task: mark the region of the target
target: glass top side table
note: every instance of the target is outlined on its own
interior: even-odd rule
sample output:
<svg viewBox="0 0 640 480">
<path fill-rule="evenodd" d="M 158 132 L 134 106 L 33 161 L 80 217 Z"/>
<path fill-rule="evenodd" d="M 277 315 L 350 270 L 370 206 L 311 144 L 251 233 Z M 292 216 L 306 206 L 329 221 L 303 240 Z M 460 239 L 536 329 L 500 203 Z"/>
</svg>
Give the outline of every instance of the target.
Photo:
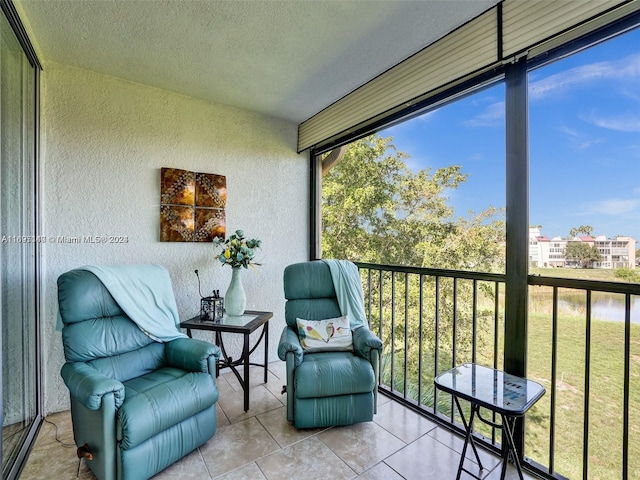
<svg viewBox="0 0 640 480">
<path fill-rule="evenodd" d="M 483 469 L 473 438 L 473 423 L 476 417 L 486 424 L 503 430 L 502 461 L 501 480 L 505 478 L 507 461 L 511 457 L 521 480 L 523 476 L 518 453 L 513 438 L 513 432 L 516 419 L 523 416 L 545 394 L 545 388 L 537 382 L 513 375 L 494 369 L 471 363 L 458 366 L 439 375 L 434 379 L 435 387 L 452 395 L 466 432 L 465 441 L 457 475 L 459 480 L 462 470 L 476 478 L 481 478 L 464 468 L 464 461 L 467 448 L 470 443 L 473 450 L 480 469 Z M 480 414 L 480 408 L 485 408 L 501 416 L 501 425 L 483 418 Z M 458 399 L 465 400 L 471 402 L 471 414 L 467 424 Z"/>
<path fill-rule="evenodd" d="M 249 365 L 264 367 L 264 382 L 267 383 L 268 365 L 268 354 L 269 320 L 273 317 L 273 312 L 251 311 L 246 311 L 243 315 L 235 316 L 225 315 L 218 321 L 204 320 L 197 316 L 181 323 L 179 327 L 187 329 L 187 336 L 192 337 L 191 330 L 202 330 L 215 332 L 215 344 L 220 347 L 222 355 L 216 366 L 216 377 L 219 376 L 219 369 L 229 367 L 238 380 L 244 392 L 244 412 L 249 410 Z M 243 347 L 240 358 L 234 359 L 228 355 L 222 337 L 222 332 L 243 334 Z M 250 356 L 264 339 L 264 364 L 250 363 Z M 259 337 L 253 346 L 249 347 L 249 335 L 261 326 L 263 327 Z M 244 367 L 242 377 L 237 368 L 240 364 Z"/>
</svg>

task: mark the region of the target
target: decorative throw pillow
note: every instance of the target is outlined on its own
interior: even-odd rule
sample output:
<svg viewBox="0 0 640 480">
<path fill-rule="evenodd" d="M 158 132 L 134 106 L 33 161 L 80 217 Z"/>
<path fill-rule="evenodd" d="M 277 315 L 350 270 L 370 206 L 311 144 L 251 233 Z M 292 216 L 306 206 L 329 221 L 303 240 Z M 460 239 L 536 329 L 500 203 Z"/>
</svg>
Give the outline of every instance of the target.
<svg viewBox="0 0 640 480">
<path fill-rule="evenodd" d="M 340 317 L 322 320 L 308 320 L 297 318 L 298 334 L 303 350 L 310 353 L 324 351 L 353 351 L 352 334 L 348 317 L 349 316 L 345 315 Z"/>
</svg>

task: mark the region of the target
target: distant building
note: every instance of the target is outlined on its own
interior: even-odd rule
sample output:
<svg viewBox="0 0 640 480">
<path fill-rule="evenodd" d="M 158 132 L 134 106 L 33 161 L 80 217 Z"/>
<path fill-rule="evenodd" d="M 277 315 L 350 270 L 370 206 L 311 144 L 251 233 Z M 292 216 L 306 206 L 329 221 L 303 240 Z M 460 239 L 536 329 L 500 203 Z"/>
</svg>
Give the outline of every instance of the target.
<svg viewBox="0 0 640 480">
<path fill-rule="evenodd" d="M 570 239 L 558 237 L 549 238 L 541 234 L 540 228 L 529 228 L 529 264 L 533 267 L 569 267 L 573 265 L 565 257 L 566 244 L 570 241 L 580 241 L 597 247 L 602 257 L 602 261 L 593 263 L 593 268 L 613 269 L 625 267 L 634 269 L 636 265 L 636 240 L 626 236 L 619 236 L 608 239 L 604 236 L 581 236 Z"/>
</svg>

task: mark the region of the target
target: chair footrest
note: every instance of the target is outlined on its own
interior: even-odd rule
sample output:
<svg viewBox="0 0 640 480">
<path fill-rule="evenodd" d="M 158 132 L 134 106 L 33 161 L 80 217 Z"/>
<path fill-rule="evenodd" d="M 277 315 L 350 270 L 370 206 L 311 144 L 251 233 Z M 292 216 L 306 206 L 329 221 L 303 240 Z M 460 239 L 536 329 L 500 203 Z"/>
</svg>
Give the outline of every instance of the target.
<svg viewBox="0 0 640 480">
<path fill-rule="evenodd" d="M 339 396 L 308 399 L 296 399 L 294 421 L 296 428 L 314 428 L 344 425 L 348 425 L 373 420 L 374 402 L 373 392 L 348 395 L 343 395 Z"/>
<path fill-rule="evenodd" d="M 324 352 L 322 353 L 306 354 L 304 361 L 295 371 L 295 392 L 296 398 L 311 398 L 372 392 L 375 387 L 375 377 L 373 368 L 368 361 L 350 352 Z"/>
</svg>

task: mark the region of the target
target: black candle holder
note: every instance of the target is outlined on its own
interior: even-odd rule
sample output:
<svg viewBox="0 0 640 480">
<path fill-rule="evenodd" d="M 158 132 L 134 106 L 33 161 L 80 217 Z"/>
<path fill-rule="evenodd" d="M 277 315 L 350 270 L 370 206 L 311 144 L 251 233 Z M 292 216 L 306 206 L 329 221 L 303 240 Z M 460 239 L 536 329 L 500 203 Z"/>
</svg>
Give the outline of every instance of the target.
<svg viewBox="0 0 640 480">
<path fill-rule="evenodd" d="M 224 297 L 209 296 L 201 298 L 201 303 L 200 318 L 205 321 L 220 322 L 224 314 Z"/>
</svg>

